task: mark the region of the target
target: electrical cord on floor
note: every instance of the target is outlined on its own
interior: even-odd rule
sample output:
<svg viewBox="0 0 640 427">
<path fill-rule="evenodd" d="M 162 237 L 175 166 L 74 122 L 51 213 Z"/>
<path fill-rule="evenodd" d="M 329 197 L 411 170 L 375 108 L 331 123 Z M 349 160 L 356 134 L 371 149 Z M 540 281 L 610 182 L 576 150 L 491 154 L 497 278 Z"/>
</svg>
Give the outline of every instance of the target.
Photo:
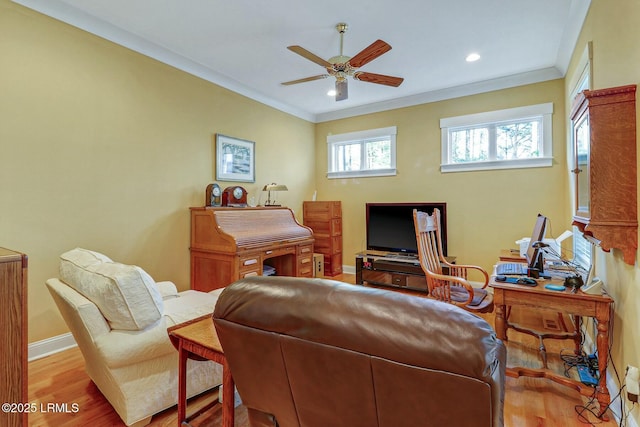
<svg viewBox="0 0 640 427">
<path fill-rule="evenodd" d="M 630 408 L 625 411 L 621 414 L 621 418 L 620 427 L 626 427 L 627 420 L 629 416 L 630 412 L 631 412 L 634 410 L 637 403 L 635 402 L 633 402 L 631 408 Z"/>
<path fill-rule="evenodd" d="M 595 396 L 595 389 L 594 392 L 589 398 L 588 402 L 583 405 L 575 405 L 574 408 L 580 422 L 593 426 L 602 423 L 602 419 L 598 416 L 599 404 Z M 593 417 L 594 421 L 590 420 L 589 414 Z"/>
<path fill-rule="evenodd" d="M 580 355 L 576 355 L 574 350 L 564 349 L 560 351 L 560 358 L 564 366 L 564 375 L 571 379 L 570 370 L 579 366 L 587 366 L 591 368 L 593 365 L 592 361 L 595 360 L 596 370 L 591 372 L 598 372 L 597 367 L 597 356 L 591 355 L 587 355 L 583 350 Z M 593 426 L 602 423 L 602 420 L 598 417 L 599 403 L 596 398 L 596 390 L 594 386 L 594 390 L 587 403 L 583 405 L 575 405 L 574 408 L 580 422 Z M 580 348 L 582 349 L 584 345 L 585 330 L 581 330 L 581 338 Z M 580 328 L 585 328 L 583 323 Z"/>
<path fill-rule="evenodd" d="M 634 402 L 630 410 L 626 408 L 624 396 L 623 392 L 626 387 L 626 374 L 624 380 L 621 380 L 620 375 L 614 362 L 611 352 L 612 344 L 612 340 L 614 325 L 613 325 L 615 317 L 613 315 L 609 323 L 609 329 L 608 334 L 609 338 L 608 349 L 608 361 L 614 372 L 617 382 L 620 386 L 618 393 L 611 401 L 607 408 L 611 407 L 613 403 L 616 399 L 619 399 L 620 409 L 619 416 L 620 414 L 619 427 L 626 427 L 630 411 L 636 406 Z"/>
<path fill-rule="evenodd" d="M 580 355 L 576 355 L 572 350 L 569 355 L 562 352 L 566 351 L 569 352 L 569 350 L 562 349 L 560 354 L 560 358 L 564 365 L 564 375 L 570 379 L 570 373 L 571 368 L 587 365 L 594 374 L 598 372 L 597 358 L 595 364 L 595 369 L 593 369 L 593 363 L 594 357 L 587 355 L 583 351 Z"/>
<path fill-rule="evenodd" d="M 621 382 L 620 376 L 614 362 L 612 360 L 611 349 L 611 345 L 609 345 L 608 350 L 608 359 L 613 369 L 617 382 L 620 386 L 618 394 L 611 400 L 610 407 L 616 398 L 620 398 L 620 427 L 625 427 L 627 421 L 628 413 L 625 409 L 623 394 L 623 391 L 626 387 L 626 378 Z"/>
<path fill-rule="evenodd" d="M 602 417 L 611 406 L 615 400 L 621 398 L 624 385 L 623 385 L 615 396 L 611 399 L 609 404 L 604 409 L 600 415 L 598 415 L 600 408 L 599 403 L 595 396 L 595 392 L 589 397 L 589 401 L 583 405 L 575 405 L 574 409 L 578 415 L 578 419 L 582 422 L 594 426 L 603 422 Z M 619 427 L 624 427 L 626 422 L 626 417 L 624 413 L 621 417 L 621 421 Z M 590 413 L 597 421 L 590 420 L 585 413 Z"/>
<path fill-rule="evenodd" d="M 624 413 L 622 408 L 623 404 L 622 397 L 625 385 L 623 384 L 616 395 L 612 399 L 611 397 L 609 403 L 601 412 L 599 402 L 596 398 L 596 390 L 595 388 L 587 403 L 583 405 L 575 405 L 574 409 L 578 415 L 578 419 L 582 422 L 594 426 L 603 422 L 602 417 L 614 403 L 618 399 L 620 399 L 621 405 L 621 417 L 619 427 L 624 427 L 626 424 L 626 416 L 629 415 Z M 591 367 L 594 365 L 597 373 L 597 354 L 596 357 L 591 356 L 587 356 L 587 364 Z M 614 370 L 615 375 L 619 379 L 617 370 L 612 362 L 611 364 Z M 609 361 L 611 357 L 611 345 L 608 348 Z M 593 419 L 597 419 L 599 421 L 591 420 Z"/>
<path fill-rule="evenodd" d="M 602 423 L 602 417 L 613 405 L 616 400 L 620 401 L 619 423 L 619 427 L 626 427 L 628 421 L 629 413 L 635 408 L 636 402 L 629 408 L 625 408 L 623 391 L 626 389 L 626 377 L 623 382 L 613 361 L 611 351 L 612 345 L 611 341 L 613 326 L 613 318 L 609 323 L 609 341 L 607 350 L 608 362 L 608 366 L 611 366 L 616 377 L 617 383 L 621 385 L 616 395 L 610 399 L 609 403 L 600 414 L 600 416 L 597 415 L 600 410 L 599 403 L 595 396 L 596 388 L 588 401 L 585 405 L 575 405 L 574 408 L 580 421 L 588 424 L 592 426 Z M 576 363 L 585 363 L 592 371 L 599 372 L 597 350 L 593 355 L 587 356 L 585 362 L 580 362 L 586 356 L 582 355 L 563 356 L 561 351 L 561 357 L 565 363 L 565 375 L 572 366 Z M 591 418 L 588 413 L 600 421 L 592 421 L 586 417 Z M 597 337 L 597 329 L 592 335 Z M 594 326 L 597 328 L 597 321 L 594 320 Z M 586 331 L 583 330 L 582 336 L 584 337 Z"/>
</svg>

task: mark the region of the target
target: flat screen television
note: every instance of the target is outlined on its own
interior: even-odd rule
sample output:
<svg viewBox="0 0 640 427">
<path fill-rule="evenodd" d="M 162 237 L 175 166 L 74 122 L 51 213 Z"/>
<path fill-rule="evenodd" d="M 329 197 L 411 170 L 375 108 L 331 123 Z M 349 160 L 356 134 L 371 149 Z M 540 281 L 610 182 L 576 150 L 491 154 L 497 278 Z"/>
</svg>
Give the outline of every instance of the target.
<svg viewBox="0 0 640 427">
<path fill-rule="evenodd" d="M 366 203 L 366 234 L 367 250 L 374 250 L 413 254 L 417 254 L 417 245 L 412 214 L 414 209 L 432 214 L 435 208 L 440 209 L 441 219 L 441 229 L 443 254 L 447 256 L 447 226 L 446 203 L 440 202 L 414 202 L 410 203 Z"/>
</svg>

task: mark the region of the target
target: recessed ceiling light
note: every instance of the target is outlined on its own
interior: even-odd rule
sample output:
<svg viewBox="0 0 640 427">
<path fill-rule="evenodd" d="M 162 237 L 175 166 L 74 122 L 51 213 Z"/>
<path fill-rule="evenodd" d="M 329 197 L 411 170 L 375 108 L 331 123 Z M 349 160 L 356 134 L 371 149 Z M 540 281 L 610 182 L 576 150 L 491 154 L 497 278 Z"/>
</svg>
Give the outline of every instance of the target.
<svg viewBox="0 0 640 427">
<path fill-rule="evenodd" d="M 336 90 L 334 89 L 332 89 L 328 91 L 327 94 L 329 96 L 335 96 L 336 94 Z"/>
<path fill-rule="evenodd" d="M 466 57 L 466 61 L 469 62 L 474 62 L 480 59 L 480 55 L 476 53 L 471 53 Z"/>
</svg>

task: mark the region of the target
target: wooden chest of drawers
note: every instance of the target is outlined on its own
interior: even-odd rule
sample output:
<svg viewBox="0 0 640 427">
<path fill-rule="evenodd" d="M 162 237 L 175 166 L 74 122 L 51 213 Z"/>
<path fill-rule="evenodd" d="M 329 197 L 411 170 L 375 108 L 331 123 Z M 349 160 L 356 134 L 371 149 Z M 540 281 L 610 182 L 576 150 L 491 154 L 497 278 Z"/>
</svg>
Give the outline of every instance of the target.
<svg viewBox="0 0 640 427">
<path fill-rule="evenodd" d="M 315 251 L 324 255 L 324 273 L 328 276 L 334 276 L 342 273 L 342 213 L 340 201 L 305 201 L 303 204 L 303 224 L 313 230 Z"/>
</svg>

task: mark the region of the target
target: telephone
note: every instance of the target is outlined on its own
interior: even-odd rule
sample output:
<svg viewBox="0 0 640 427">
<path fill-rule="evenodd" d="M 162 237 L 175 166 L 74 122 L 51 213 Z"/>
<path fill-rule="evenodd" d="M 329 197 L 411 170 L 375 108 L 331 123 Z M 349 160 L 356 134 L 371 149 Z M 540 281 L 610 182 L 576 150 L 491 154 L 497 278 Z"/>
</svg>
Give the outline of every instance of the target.
<svg viewBox="0 0 640 427">
<path fill-rule="evenodd" d="M 590 283 L 582 286 L 581 289 L 584 292 L 588 294 L 595 295 L 600 295 L 602 294 L 602 290 L 603 282 L 598 277 L 594 277 Z"/>
</svg>

